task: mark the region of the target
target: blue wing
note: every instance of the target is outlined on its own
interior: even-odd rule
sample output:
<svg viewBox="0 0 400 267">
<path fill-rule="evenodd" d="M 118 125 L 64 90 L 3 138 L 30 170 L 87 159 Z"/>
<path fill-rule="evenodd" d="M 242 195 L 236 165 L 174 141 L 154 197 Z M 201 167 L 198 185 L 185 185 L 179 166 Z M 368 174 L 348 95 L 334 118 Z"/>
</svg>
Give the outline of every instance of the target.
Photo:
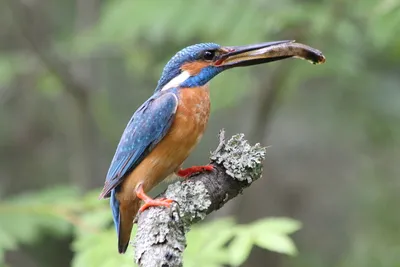
<svg viewBox="0 0 400 267">
<path fill-rule="evenodd" d="M 110 196 L 110 192 L 122 182 L 126 174 L 133 170 L 164 136 L 168 131 L 172 123 L 178 104 L 178 97 L 174 91 L 165 92 L 161 92 L 154 95 L 143 104 L 134 114 L 125 129 L 118 146 L 115 154 L 108 171 L 105 184 L 102 192 L 99 196 L 106 198 Z"/>
</svg>

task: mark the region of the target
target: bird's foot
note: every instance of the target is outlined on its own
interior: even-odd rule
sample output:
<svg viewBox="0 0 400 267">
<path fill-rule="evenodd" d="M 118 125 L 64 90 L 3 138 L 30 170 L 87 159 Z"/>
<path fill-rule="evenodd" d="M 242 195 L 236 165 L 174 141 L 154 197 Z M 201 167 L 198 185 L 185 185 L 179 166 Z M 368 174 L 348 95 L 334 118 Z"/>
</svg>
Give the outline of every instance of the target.
<svg viewBox="0 0 400 267">
<path fill-rule="evenodd" d="M 162 206 L 166 207 L 170 207 L 171 203 L 175 202 L 171 199 L 163 198 L 160 199 L 153 199 L 149 200 L 143 204 L 139 210 L 141 212 L 142 212 L 148 208 L 151 207 Z"/>
<path fill-rule="evenodd" d="M 175 202 L 171 199 L 166 198 L 154 199 L 153 199 L 146 194 L 143 190 L 143 187 L 141 183 L 137 188 L 136 190 L 136 194 L 138 198 L 144 201 L 145 203 L 140 207 L 139 212 L 142 212 L 148 208 L 151 207 L 159 206 L 170 207 L 171 203 Z"/>
<path fill-rule="evenodd" d="M 181 177 L 186 178 L 190 177 L 192 174 L 201 172 L 210 171 L 214 170 L 214 169 L 213 165 L 209 164 L 210 165 L 200 166 L 193 166 L 189 168 L 185 169 L 183 169 L 179 170 L 176 174 Z"/>
</svg>

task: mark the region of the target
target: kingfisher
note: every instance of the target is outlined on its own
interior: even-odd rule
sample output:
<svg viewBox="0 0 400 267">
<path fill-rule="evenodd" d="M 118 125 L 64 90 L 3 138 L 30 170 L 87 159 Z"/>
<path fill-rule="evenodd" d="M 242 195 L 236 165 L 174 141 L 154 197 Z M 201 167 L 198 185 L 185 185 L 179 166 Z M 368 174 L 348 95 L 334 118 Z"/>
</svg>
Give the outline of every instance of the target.
<svg viewBox="0 0 400 267">
<path fill-rule="evenodd" d="M 99 198 L 110 198 L 110 204 L 118 239 L 118 253 L 125 253 L 129 242 L 135 216 L 140 212 L 152 206 L 161 206 L 170 207 L 172 199 L 153 199 L 147 195 L 149 191 L 166 178 L 175 176 L 187 178 L 195 173 L 214 170 L 212 165 L 196 166 L 185 169 L 181 168 L 182 164 L 199 142 L 206 128 L 210 113 L 209 81 L 218 74 L 226 70 L 236 67 L 253 65 L 280 60 L 292 57 L 299 57 L 318 63 L 324 61 L 322 54 L 317 50 L 297 44 L 293 40 L 272 42 L 243 46 L 223 46 L 213 43 L 204 43 L 192 45 L 183 49 L 173 56 L 164 68 L 153 95 L 138 108 L 129 121 L 121 137 L 107 174 L 105 184 Z M 140 207 L 142 200 L 144 204 Z"/>
</svg>

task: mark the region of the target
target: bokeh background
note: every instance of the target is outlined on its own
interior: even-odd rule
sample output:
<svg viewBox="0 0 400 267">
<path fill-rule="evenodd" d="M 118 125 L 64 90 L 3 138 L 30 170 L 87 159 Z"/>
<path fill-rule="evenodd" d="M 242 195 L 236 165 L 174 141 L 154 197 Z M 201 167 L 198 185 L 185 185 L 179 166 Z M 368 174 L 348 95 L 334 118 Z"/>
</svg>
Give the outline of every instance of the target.
<svg viewBox="0 0 400 267">
<path fill-rule="evenodd" d="M 207 163 L 209 154 L 217 145 L 219 129 L 225 128 L 228 135 L 244 133 L 249 140 L 268 146 L 263 178 L 222 209 L 209 217 L 210 221 L 229 216 L 244 224 L 270 216 L 282 216 L 302 221 L 302 228 L 292 236 L 299 252 L 292 258 L 253 246 L 249 259 L 241 266 L 338 267 L 390 267 L 400 266 L 400 38 L 400 2 L 396 0 L 245 0 L 200 0 L 196 1 L 170 0 L 5 0 L 0 2 L 0 260 L 0 266 L 100 266 L 97 262 L 109 262 L 107 266 L 133 266 L 118 264 L 116 247 L 114 230 L 110 226 L 111 214 L 107 207 L 107 201 L 98 201 L 97 196 L 123 129 L 136 108 L 151 95 L 164 65 L 175 52 L 188 45 L 200 42 L 214 42 L 224 45 L 239 45 L 292 38 L 323 51 L 327 59 L 326 64 L 314 66 L 304 61 L 292 59 L 260 66 L 231 70 L 216 77 L 211 83 L 212 113 L 208 129 L 201 143 L 184 165 Z M 79 233 L 93 233 L 92 237 L 78 243 Z M 84 252 L 102 241 L 110 246 Z M 107 230 L 107 237 L 103 234 L 102 227 Z"/>
</svg>

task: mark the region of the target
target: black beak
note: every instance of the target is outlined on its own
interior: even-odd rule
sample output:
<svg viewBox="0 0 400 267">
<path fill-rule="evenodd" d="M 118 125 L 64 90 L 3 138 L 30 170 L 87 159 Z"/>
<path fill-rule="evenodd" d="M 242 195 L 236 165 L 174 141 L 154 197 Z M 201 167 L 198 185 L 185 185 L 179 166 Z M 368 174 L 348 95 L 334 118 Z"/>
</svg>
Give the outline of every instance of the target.
<svg viewBox="0 0 400 267">
<path fill-rule="evenodd" d="M 247 66 L 265 63 L 284 59 L 288 58 L 295 57 L 307 60 L 315 64 L 320 64 L 325 62 L 325 58 L 321 52 L 308 46 L 298 43 L 293 40 L 287 40 L 283 41 L 277 41 L 245 46 L 223 47 L 222 50 L 227 52 L 219 57 L 215 62 L 215 66 L 220 66 L 228 68 L 243 66 Z"/>
</svg>

